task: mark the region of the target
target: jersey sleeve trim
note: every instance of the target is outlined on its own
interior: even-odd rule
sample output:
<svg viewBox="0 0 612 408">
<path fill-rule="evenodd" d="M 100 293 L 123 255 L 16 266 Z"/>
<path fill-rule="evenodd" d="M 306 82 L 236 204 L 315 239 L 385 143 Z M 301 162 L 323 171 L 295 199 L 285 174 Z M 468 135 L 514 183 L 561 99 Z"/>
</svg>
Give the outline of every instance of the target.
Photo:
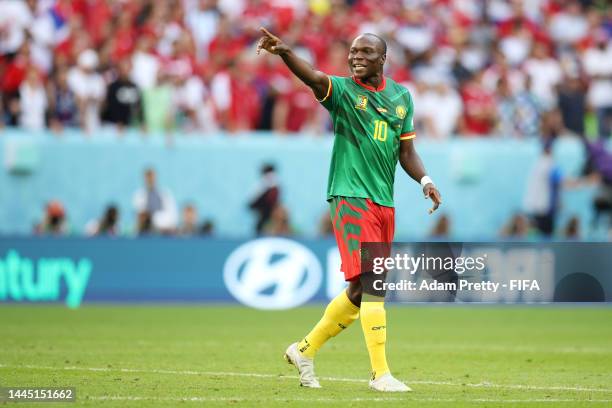
<svg viewBox="0 0 612 408">
<path fill-rule="evenodd" d="M 416 136 L 416 132 L 414 131 L 406 133 L 400 135 L 400 140 L 407 140 L 414 139 Z"/>
<path fill-rule="evenodd" d="M 317 99 L 318 102 L 323 102 L 327 100 L 331 94 L 332 92 L 332 81 L 330 76 L 327 76 L 328 80 L 328 88 L 327 93 L 325 97 L 321 99 Z"/>
</svg>

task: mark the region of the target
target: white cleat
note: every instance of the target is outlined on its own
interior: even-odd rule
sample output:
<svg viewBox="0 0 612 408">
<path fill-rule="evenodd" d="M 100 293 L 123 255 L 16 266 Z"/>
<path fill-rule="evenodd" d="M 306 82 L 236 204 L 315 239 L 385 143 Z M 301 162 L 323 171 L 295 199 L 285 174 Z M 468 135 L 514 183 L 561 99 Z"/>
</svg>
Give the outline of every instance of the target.
<svg viewBox="0 0 612 408">
<path fill-rule="evenodd" d="M 374 390 L 382 392 L 409 392 L 413 390 L 405 384 L 400 381 L 396 379 L 389 373 L 385 373 L 380 377 L 369 382 L 369 387 Z"/>
<path fill-rule="evenodd" d="M 292 343 L 287 349 L 284 355 L 285 360 L 296 367 L 300 376 L 300 385 L 304 387 L 315 388 L 321 388 L 321 387 L 314 373 L 314 360 L 304 356 L 299 352 L 297 343 Z"/>
</svg>

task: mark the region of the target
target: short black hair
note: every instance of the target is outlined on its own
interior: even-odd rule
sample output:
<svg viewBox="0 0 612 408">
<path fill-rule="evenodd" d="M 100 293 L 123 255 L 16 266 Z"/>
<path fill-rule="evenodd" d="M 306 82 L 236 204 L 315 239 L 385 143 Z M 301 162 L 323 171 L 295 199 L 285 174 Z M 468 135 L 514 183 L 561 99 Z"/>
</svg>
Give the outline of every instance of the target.
<svg viewBox="0 0 612 408">
<path fill-rule="evenodd" d="M 266 163 L 262 166 L 261 171 L 262 176 L 271 172 L 275 172 L 276 169 L 275 168 L 274 164 L 270 163 Z"/>
<path fill-rule="evenodd" d="M 382 53 L 385 54 L 386 54 L 387 50 L 387 45 L 385 40 L 381 37 L 380 36 L 373 33 L 364 33 L 363 36 L 367 36 L 376 40 L 381 48 L 382 48 Z"/>
</svg>

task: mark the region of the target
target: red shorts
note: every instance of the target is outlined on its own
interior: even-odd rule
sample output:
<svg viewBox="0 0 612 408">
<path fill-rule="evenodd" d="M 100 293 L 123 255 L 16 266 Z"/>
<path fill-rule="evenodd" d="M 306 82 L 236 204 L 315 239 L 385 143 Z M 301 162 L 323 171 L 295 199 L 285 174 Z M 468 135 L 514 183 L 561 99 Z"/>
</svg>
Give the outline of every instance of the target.
<svg viewBox="0 0 612 408">
<path fill-rule="evenodd" d="M 358 277 L 361 273 L 361 244 L 365 242 L 392 243 L 394 235 L 394 208 L 382 206 L 375 203 L 371 199 L 344 197 L 333 197 L 330 201 L 330 212 L 334 233 L 341 257 L 341 269 L 345 276 L 345 280 L 349 281 Z"/>
</svg>

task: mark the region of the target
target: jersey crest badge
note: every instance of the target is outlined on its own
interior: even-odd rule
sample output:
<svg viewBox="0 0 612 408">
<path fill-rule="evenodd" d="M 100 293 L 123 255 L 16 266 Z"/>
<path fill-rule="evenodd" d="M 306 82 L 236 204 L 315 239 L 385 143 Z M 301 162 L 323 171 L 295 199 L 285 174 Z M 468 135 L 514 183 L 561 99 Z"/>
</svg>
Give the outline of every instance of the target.
<svg viewBox="0 0 612 408">
<path fill-rule="evenodd" d="M 402 105 L 398 105 L 396 108 L 396 114 L 400 119 L 404 119 L 404 118 L 406 115 L 406 108 Z"/>
<path fill-rule="evenodd" d="M 367 109 L 368 99 L 367 97 L 362 95 L 358 95 L 358 98 L 355 108 L 362 110 L 366 110 Z"/>
</svg>

